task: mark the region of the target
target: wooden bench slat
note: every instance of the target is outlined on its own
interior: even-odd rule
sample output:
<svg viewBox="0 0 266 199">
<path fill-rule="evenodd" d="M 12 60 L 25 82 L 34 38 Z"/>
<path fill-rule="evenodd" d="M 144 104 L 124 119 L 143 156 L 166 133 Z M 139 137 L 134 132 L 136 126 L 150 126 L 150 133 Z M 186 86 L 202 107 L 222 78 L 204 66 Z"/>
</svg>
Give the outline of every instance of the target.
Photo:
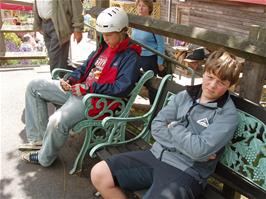
<svg viewBox="0 0 266 199">
<path fill-rule="evenodd" d="M 129 151 L 133 151 L 140 150 L 140 148 L 134 143 L 128 143 L 126 146 L 126 147 L 128 150 Z"/>
<path fill-rule="evenodd" d="M 218 193 L 216 189 L 209 185 L 208 184 L 204 192 L 204 195 L 201 196 L 200 199 L 229 199 L 223 196 L 219 193 Z"/>
<path fill-rule="evenodd" d="M 104 160 L 111 156 L 112 154 L 107 150 L 99 150 L 101 151 L 97 151 L 96 153 L 99 158 L 103 160 Z"/>
<path fill-rule="evenodd" d="M 148 144 L 147 145 L 147 141 L 146 143 L 143 139 L 139 139 L 135 141 L 135 143 L 140 150 L 146 150 L 150 149 L 151 146 Z"/>
<path fill-rule="evenodd" d="M 127 150 L 126 145 L 120 145 L 122 146 L 118 146 L 117 148 L 120 153 L 128 152 L 128 148 Z"/>
<path fill-rule="evenodd" d="M 115 147 L 110 147 L 106 150 L 108 150 L 110 154 L 118 154 L 121 152 Z"/>
</svg>

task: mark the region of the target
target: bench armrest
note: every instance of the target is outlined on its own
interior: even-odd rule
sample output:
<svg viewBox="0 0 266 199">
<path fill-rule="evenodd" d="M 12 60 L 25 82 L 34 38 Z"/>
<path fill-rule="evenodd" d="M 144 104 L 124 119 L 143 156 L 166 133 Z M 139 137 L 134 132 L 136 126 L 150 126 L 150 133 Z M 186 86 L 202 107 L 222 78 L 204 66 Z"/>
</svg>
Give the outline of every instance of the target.
<svg viewBox="0 0 266 199">
<path fill-rule="evenodd" d="M 161 94 L 163 89 L 165 85 L 168 80 L 171 80 L 172 76 L 170 75 L 166 75 L 161 81 L 153 104 L 152 105 L 149 111 L 142 116 L 130 117 L 108 117 L 104 118 L 102 122 L 102 126 L 105 128 L 107 132 L 108 138 L 107 142 L 105 143 L 98 144 L 91 149 L 90 154 L 91 157 L 94 156 L 95 151 L 105 146 L 112 145 L 114 145 L 125 144 L 141 138 L 146 139 L 144 140 L 149 141 L 150 135 L 150 124 L 154 115 L 154 113 L 160 100 Z M 133 122 L 136 121 L 140 121 L 143 125 L 143 127 L 140 133 L 133 138 L 127 140 L 123 139 L 122 141 L 117 141 L 116 137 L 121 137 L 125 138 L 126 130 L 126 124 L 129 122 Z"/>
<path fill-rule="evenodd" d="M 52 74 L 52 79 L 57 80 L 59 80 L 62 76 L 60 77 L 61 74 L 63 74 L 64 79 L 68 78 L 70 74 L 72 71 L 67 69 L 55 68 L 55 70 L 54 68 L 52 72 L 51 76 Z"/>
<path fill-rule="evenodd" d="M 134 141 L 141 138 L 146 139 L 147 137 L 149 138 L 150 131 L 149 124 L 151 120 L 154 110 L 150 109 L 151 110 L 142 116 L 130 117 L 126 118 L 118 117 L 106 117 L 102 122 L 102 126 L 109 132 L 106 134 L 109 134 L 108 140 L 107 142 L 98 144 L 91 149 L 90 152 L 90 156 L 93 157 L 96 151 L 106 146 L 117 145 L 126 144 Z M 135 122 L 137 121 L 143 123 L 143 127 L 140 133 L 134 137 L 127 140 L 120 141 L 116 141 L 117 133 L 123 133 L 124 135 L 122 136 L 125 136 L 125 129 L 127 123 L 131 122 Z"/>
</svg>

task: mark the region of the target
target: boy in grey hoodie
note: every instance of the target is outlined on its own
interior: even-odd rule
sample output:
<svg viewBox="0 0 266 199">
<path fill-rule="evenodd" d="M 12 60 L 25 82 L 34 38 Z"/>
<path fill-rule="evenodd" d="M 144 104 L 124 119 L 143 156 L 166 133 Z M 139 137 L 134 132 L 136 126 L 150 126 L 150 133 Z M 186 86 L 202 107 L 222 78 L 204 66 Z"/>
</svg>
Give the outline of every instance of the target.
<svg viewBox="0 0 266 199">
<path fill-rule="evenodd" d="M 214 171 L 224 147 L 232 138 L 238 123 L 237 112 L 233 102 L 230 97 L 228 90 L 230 86 L 234 85 L 238 80 L 241 69 L 241 65 L 236 59 L 236 57 L 221 49 L 212 53 L 206 61 L 202 85 L 188 86 L 186 90 L 175 95 L 171 100 L 158 114 L 152 122 L 151 132 L 155 142 L 150 150 L 125 153 L 113 156 L 108 159 L 97 164 L 92 169 L 91 174 L 91 178 L 94 185 L 104 198 L 113 198 L 118 199 L 127 198 L 122 190 L 131 190 L 148 189 L 144 196 L 145 199 L 165 198 L 170 199 L 179 199 L 198 198 L 206 185 L 207 179 Z"/>
</svg>

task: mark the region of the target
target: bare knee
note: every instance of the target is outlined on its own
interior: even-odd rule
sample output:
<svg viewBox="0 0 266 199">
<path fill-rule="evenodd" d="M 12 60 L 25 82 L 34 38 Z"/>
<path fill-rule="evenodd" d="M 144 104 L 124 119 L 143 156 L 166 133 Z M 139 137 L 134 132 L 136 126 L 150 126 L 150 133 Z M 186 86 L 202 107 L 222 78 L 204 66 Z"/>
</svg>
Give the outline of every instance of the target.
<svg viewBox="0 0 266 199">
<path fill-rule="evenodd" d="M 100 192 L 101 189 L 110 188 L 115 186 L 111 172 L 106 162 L 105 161 L 101 161 L 94 166 L 91 171 L 91 180 L 96 189 L 98 189 Z"/>
</svg>

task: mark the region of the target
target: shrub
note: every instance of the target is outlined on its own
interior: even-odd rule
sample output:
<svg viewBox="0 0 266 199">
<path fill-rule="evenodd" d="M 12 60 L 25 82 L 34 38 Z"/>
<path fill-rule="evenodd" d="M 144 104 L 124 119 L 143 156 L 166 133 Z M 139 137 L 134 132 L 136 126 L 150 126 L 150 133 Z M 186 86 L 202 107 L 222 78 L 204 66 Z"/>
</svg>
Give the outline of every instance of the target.
<svg viewBox="0 0 266 199">
<path fill-rule="evenodd" d="M 16 35 L 18 34 L 12 33 L 4 33 L 5 43 L 7 52 L 8 51 L 13 52 L 17 52 L 19 51 L 19 47 L 22 42 L 20 38 Z"/>
</svg>

